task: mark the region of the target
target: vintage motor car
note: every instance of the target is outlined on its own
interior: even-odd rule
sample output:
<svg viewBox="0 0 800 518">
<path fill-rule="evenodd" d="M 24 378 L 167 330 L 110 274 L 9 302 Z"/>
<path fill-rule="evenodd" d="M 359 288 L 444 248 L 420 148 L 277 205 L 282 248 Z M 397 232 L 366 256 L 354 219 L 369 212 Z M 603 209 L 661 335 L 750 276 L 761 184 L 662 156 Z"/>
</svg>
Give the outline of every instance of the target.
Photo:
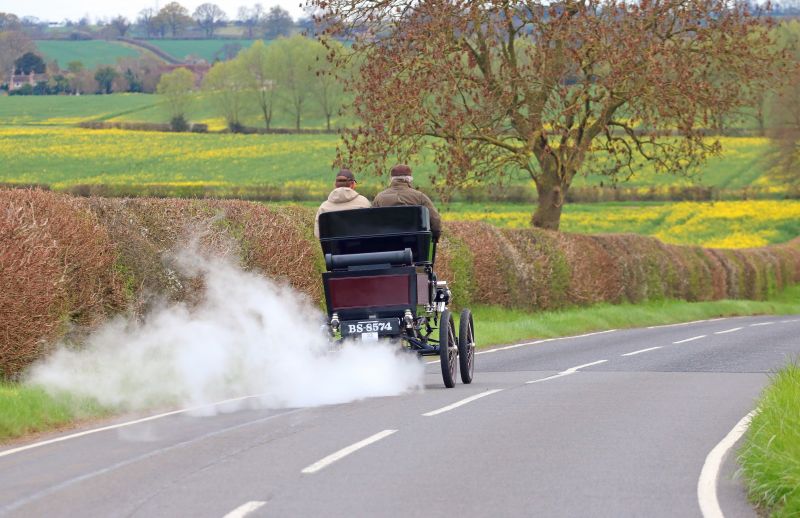
<svg viewBox="0 0 800 518">
<path fill-rule="evenodd" d="M 327 330 L 336 342 L 348 339 L 366 341 L 391 340 L 407 351 L 423 356 L 439 356 L 444 386 L 453 388 L 459 369 L 462 383 L 471 383 L 474 371 L 475 341 L 473 317 L 469 309 L 461 310 L 458 334 L 453 316 L 447 306 L 453 301 L 446 281 L 438 280 L 434 272 L 436 247 L 431 231 L 428 208 L 421 206 L 396 206 L 321 213 L 319 220 L 320 240 L 326 266 L 323 281 L 328 315 Z"/>
</svg>

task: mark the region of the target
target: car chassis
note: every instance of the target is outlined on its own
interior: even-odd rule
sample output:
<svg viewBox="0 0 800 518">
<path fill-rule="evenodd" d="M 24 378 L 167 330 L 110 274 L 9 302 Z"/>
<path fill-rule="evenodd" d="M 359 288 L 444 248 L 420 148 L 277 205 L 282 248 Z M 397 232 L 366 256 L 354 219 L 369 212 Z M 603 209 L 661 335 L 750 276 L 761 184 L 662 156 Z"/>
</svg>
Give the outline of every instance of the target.
<svg viewBox="0 0 800 518">
<path fill-rule="evenodd" d="M 329 212 L 321 214 L 319 220 L 320 242 L 325 258 L 326 272 L 322 275 L 328 314 L 327 331 L 335 342 L 351 339 L 369 341 L 386 339 L 399 342 L 404 349 L 422 356 L 439 356 L 444 384 L 449 388 L 453 387 L 459 370 L 463 383 L 471 383 L 474 371 L 475 342 L 473 317 L 469 309 L 462 310 L 457 335 L 454 318 L 447 306 L 453 301 L 447 282 L 438 280 L 434 272 L 436 245 L 430 227 L 428 208 L 421 206 L 398 206 Z"/>
</svg>

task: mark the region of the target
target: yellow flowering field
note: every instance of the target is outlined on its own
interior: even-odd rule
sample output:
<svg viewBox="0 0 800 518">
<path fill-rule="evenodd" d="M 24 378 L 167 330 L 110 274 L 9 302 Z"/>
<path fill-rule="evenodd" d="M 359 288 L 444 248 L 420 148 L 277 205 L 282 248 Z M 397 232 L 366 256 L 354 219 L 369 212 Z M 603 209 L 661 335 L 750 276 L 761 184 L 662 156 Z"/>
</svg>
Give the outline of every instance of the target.
<svg viewBox="0 0 800 518">
<path fill-rule="evenodd" d="M 560 225 L 563 231 L 581 233 L 619 233 L 628 232 L 654 236 L 667 243 L 680 244 L 695 244 L 709 247 L 732 248 L 746 248 L 787 241 L 800 235 L 800 201 L 787 201 L 756 200 L 748 201 L 653 203 L 566 204 Z M 471 205 L 455 203 L 443 211 L 444 220 L 483 221 L 503 227 L 522 228 L 529 226 L 533 206 L 502 204 Z"/>
</svg>

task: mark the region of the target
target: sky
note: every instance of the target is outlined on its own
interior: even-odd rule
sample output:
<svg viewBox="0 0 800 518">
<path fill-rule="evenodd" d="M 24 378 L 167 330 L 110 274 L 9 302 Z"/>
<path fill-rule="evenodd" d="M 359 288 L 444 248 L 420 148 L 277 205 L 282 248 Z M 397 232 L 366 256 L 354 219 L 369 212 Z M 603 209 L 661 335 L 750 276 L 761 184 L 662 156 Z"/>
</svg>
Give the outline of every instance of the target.
<svg viewBox="0 0 800 518">
<path fill-rule="evenodd" d="M 112 18 L 120 14 L 132 20 L 136 19 L 141 10 L 148 7 L 162 7 L 172 0 L 6 0 L 0 0 L 0 12 L 9 12 L 15 14 L 21 18 L 25 16 L 33 16 L 43 21 L 59 22 L 65 19 L 77 20 L 88 14 L 93 22 L 98 18 Z M 244 5 L 250 7 L 259 1 L 259 0 L 177 0 L 192 13 L 198 5 L 206 2 L 215 3 L 221 7 L 231 19 L 236 17 L 239 7 Z M 303 10 L 299 5 L 304 0 L 260 0 L 263 7 L 267 10 L 275 5 L 279 5 L 286 10 L 296 19 L 303 15 Z"/>
</svg>

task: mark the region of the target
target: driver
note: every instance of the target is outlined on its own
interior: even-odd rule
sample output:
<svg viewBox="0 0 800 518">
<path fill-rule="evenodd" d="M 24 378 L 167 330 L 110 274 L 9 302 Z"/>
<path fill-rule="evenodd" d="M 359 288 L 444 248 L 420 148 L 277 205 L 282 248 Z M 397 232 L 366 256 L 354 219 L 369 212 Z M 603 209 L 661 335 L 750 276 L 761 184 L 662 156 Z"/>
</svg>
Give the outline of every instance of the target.
<svg viewBox="0 0 800 518">
<path fill-rule="evenodd" d="M 389 188 L 379 193 L 373 201 L 372 207 L 386 207 L 402 205 L 421 205 L 427 207 L 429 211 L 431 229 L 434 240 L 438 240 L 441 230 L 441 219 L 439 214 L 429 197 L 423 193 L 412 188 L 412 182 L 413 180 L 411 168 L 405 164 L 397 164 L 391 170 L 391 182 Z"/>
<path fill-rule="evenodd" d="M 335 181 L 334 188 L 329 195 L 326 201 L 321 204 L 316 214 L 314 232 L 315 236 L 319 239 L 319 218 L 321 213 L 335 211 L 366 208 L 370 208 L 371 204 L 367 198 L 359 194 L 355 190 L 356 180 L 353 173 L 348 169 L 341 169 L 337 174 Z"/>
</svg>

